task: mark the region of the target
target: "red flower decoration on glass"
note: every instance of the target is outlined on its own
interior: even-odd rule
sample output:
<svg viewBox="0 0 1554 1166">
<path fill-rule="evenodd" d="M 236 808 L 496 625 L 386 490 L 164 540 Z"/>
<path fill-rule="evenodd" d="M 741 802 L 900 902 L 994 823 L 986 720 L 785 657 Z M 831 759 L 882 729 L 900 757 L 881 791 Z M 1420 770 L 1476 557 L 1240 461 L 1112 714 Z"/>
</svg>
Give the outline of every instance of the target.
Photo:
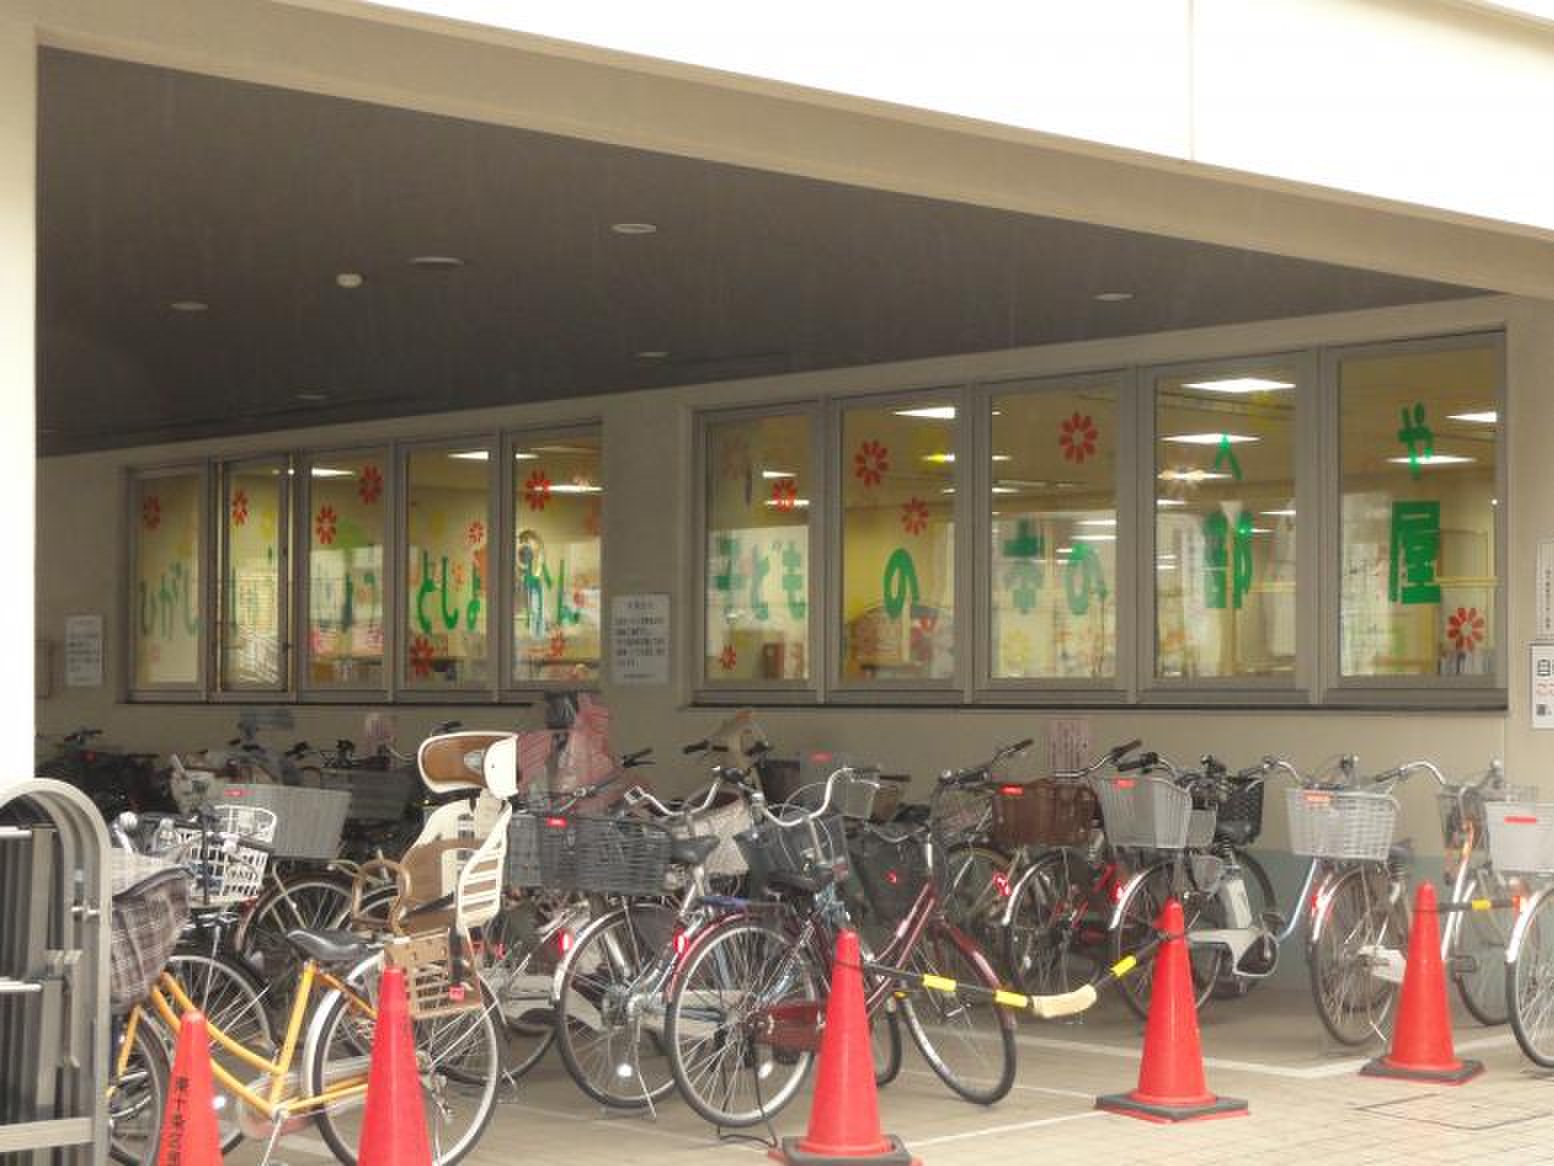
<svg viewBox="0 0 1554 1166">
<path fill-rule="evenodd" d="M 161 508 L 159 498 L 153 495 L 145 498 L 142 507 L 142 518 L 144 526 L 149 530 L 154 530 L 159 527 L 161 519 Z"/>
<path fill-rule="evenodd" d="M 738 660 L 737 653 L 730 643 L 723 648 L 718 658 L 719 666 L 725 671 L 732 671 L 736 665 Z"/>
<path fill-rule="evenodd" d="M 249 499 L 244 490 L 240 489 L 234 493 L 231 502 L 231 513 L 233 525 L 238 526 L 245 525 L 249 512 Z"/>
<path fill-rule="evenodd" d="M 862 442 L 854 457 L 855 475 L 866 488 L 878 485 L 890 467 L 888 449 L 879 442 L 873 439 Z"/>
<path fill-rule="evenodd" d="M 329 545 L 335 541 L 338 519 L 337 513 L 331 505 L 323 505 L 319 510 L 315 518 L 314 528 L 317 540 L 320 544 Z"/>
<path fill-rule="evenodd" d="M 367 464 L 361 469 L 358 487 L 359 496 L 362 502 L 369 505 L 373 504 L 381 497 L 383 490 L 383 480 L 381 472 L 375 464 Z"/>
<path fill-rule="evenodd" d="M 455 587 L 462 588 L 464 584 L 465 576 L 465 569 L 463 563 L 454 563 L 452 570 L 452 576 Z"/>
<path fill-rule="evenodd" d="M 543 471 L 536 469 L 526 479 L 523 489 L 524 498 L 531 511 L 543 511 L 551 497 L 552 483 Z"/>
<path fill-rule="evenodd" d="M 563 631 L 557 630 L 551 636 L 548 643 L 546 654 L 548 658 L 555 660 L 563 657 L 566 650 L 566 639 Z"/>
<path fill-rule="evenodd" d="M 1447 637 L 1459 652 L 1472 652 L 1484 640 L 1485 624 L 1484 617 L 1474 608 L 1459 608 L 1448 618 Z"/>
<path fill-rule="evenodd" d="M 417 635 L 410 646 L 410 664 L 414 675 L 418 678 L 425 678 L 429 676 L 432 670 L 435 653 L 434 647 L 430 639 L 421 635 Z"/>
<path fill-rule="evenodd" d="M 915 535 L 921 534 L 928 526 L 929 514 L 927 503 L 916 497 L 912 497 L 903 505 L 901 517 L 902 526 L 908 534 Z"/>
<path fill-rule="evenodd" d="M 472 547 L 477 547 L 483 544 L 485 540 L 486 530 L 483 522 L 475 520 L 468 525 L 466 535 L 468 544 Z"/>
<path fill-rule="evenodd" d="M 794 478 L 780 478 L 773 481 L 771 492 L 772 501 L 775 508 L 780 511 L 790 511 L 796 508 L 797 496 L 797 486 Z"/>
<path fill-rule="evenodd" d="M 1062 421 L 1060 427 L 1059 443 L 1065 459 L 1082 464 L 1086 459 L 1095 455 L 1099 436 L 1098 430 L 1090 416 L 1081 414 L 1076 411 L 1071 417 Z"/>
</svg>

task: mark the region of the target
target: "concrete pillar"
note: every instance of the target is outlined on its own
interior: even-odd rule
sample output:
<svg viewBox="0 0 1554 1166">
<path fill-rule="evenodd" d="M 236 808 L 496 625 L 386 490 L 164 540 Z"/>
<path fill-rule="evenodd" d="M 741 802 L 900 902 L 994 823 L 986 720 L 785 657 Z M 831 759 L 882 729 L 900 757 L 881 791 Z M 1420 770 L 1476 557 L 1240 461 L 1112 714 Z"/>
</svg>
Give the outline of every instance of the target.
<svg viewBox="0 0 1554 1166">
<path fill-rule="evenodd" d="M 0 407 L 5 423 L 0 426 L 0 526 L 8 547 L 8 561 L 0 576 L 0 612 L 4 613 L 9 660 L 0 672 L 0 785 L 30 776 L 33 764 L 34 674 L 29 660 L 34 639 L 35 355 L 36 230 L 35 225 L 37 52 L 33 24 L 0 12 Z"/>
</svg>

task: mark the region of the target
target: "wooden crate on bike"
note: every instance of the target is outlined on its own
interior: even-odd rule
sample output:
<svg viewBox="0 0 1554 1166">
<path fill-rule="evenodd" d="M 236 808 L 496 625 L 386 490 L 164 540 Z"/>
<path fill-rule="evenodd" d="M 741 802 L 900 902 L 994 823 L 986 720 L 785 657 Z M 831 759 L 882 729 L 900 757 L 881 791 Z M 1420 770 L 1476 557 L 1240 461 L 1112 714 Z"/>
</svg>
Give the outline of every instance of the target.
<svg viewBox="0 0 1554 1166">
<path fill-rule="evenodd" d="M 461 964 L 461 974 L 455 979 L 452 957 L 452 930 L 446 928 L 420 934 L 394 937 L 384 946 L 386 964 L 403 969 L 410 1016 L 417 1020 L 446 1016 L 478 1008 L 481 1004 L 479 987 L 467 950 Z"/>
<path fill-rule="evenodd" d="M 1089 839 L 1091 830 L 1098 820 L 1097 797 L 1088 786 L 1079 782 L 1042 778 L 1028 783 L 1005 783 L 997 787 L 992 801 L 991 840 L 1000 847 L 1009 851 L 1026 845 L 1053 846 L 1083 846 Z"/>
</svg>

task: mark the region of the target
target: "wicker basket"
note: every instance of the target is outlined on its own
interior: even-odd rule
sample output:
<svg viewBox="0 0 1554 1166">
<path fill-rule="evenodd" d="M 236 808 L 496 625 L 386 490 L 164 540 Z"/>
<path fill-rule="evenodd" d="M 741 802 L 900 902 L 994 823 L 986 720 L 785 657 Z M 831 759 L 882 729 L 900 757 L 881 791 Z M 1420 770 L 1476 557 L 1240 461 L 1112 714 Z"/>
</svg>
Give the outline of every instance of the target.
<svg viewBox="0 0 1554 1166">
<path fill-rule="evenodd" d="M 277 818 L 273 847 L 276 857 L 322 861 L 336 857 L 352 795 L 343 791 L 263 784 L 233 784 L 225 785 L 220 794 L 220 804 L 246 805 L 271 810 Z"/>
<path fill-rule="evenodd" d="M 1292 854 L 1331 859 L 1383 861 L 1388 857 L 1399 807 L 1396 799 L 1385 793 L 1337 789 L 1298 788 L 1286 790 Z"/>
<path fill-rule="evenodd" d="M 415 935 L 391 937 L 384 946 L 386 964 L 404 970 L 407 999 L 411 1018 L 418 1020 L 439 1017 L 476 1009 L 481 1006 L 481 993 L 467 949 L 462 964 L 463 975 L 455 980 L 453 974 L 453 962 L 450 956 L 452 931 L 444 929 Z"/>
<path fill-rule="evenodd" d="M 1554 874 L 1554 803 L 1518 802 L 1488 802 L 1484 807 L 1490 857 L 1494 869 L 1501 874 Z"/>
<path fill-rule="evenodd" d="M 1029 845 L 1061 847 L 1085 845 L 1098 818 L 1097 797 L 1089 787 L 1079 782 L 1044 778 L 1026 784 L 1004 784 L 997 787 L 992 800 L 991 840 L 999 847 L 1010 850 Z"/>
<path fill-rule="evenodd" d="M 176 947 L 188 914 L 189 874 L 180 867 L 160 859 L 115 848 L 108 852 L 112 892 L 110 962 L 110 1005 L 117 1014 L 126 1011 L 149 993 Z"/>
</svg>

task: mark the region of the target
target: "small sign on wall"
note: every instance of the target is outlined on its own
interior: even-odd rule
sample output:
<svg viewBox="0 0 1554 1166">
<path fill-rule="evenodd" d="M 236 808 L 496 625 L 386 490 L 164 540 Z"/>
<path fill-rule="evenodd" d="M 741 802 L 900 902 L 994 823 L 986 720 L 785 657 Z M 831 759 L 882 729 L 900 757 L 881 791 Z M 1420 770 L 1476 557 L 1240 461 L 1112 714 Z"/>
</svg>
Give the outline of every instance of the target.
<svg viewBox="0 0 1554 1166">
<path fill-rule="evenodd" d="M 103 617 L 99 614 L 67 615 L 65 623 L 65 685 L 70 688 L 99 687 L 103 684 Z"/>
<path fill-rule="evenodd" d="M 1048 748 L 1048 760 L 1049 772 L 1072 772 L 1082 768 L 1089 762 L 1091 751 L 1091 722 L 1085 718 L 1052 719 L 1049 723 Z"/>
<path fill-rule="evenodd" d="M 1535 644 L 1531 648 L 1530 697 L 1531 727 L 1536 730 L 1554 730 L 1554 644 Z"/>
<path fill-rule="evenodd" d="M 643 594 L 639 595 L 617 595 L 612 598 L 610 631 L 612 662 L 612 677 L 615 683 L 627 685 L 661 685 L 669 683 L 669 596 L 665 594 Z"/>
<path fill-rule="evenodd" d="M 1542 641 L 1554 641 L 1554 540 L 1539 540 L 1536 556 L 1534 639 Z"/>
</svg>

